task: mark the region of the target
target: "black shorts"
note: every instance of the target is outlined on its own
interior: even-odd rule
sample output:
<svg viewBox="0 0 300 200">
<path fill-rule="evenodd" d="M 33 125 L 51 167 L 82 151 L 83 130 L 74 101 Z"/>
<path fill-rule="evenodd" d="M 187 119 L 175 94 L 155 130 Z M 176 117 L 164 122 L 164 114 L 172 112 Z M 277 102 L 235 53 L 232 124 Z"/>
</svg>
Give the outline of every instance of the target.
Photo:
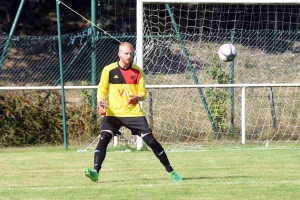
<svg viewBox="0 0 300 200">
<path fill-rule="evenodd" d="M 131 130 L 132 134 L 141 136 L 139 135 L 146 133 L 151 133 L 152 131 L 147 121 L 145 116 L 137 117 L 122 117 L 108 116 L 104 116 L 102 119 L 100 127 L 100 133 L 102 129 L 103 130 L 111 130 L 116 136 L 116 134 L 120 134 L 119 129 L 123 126 Z"/>
</svg>

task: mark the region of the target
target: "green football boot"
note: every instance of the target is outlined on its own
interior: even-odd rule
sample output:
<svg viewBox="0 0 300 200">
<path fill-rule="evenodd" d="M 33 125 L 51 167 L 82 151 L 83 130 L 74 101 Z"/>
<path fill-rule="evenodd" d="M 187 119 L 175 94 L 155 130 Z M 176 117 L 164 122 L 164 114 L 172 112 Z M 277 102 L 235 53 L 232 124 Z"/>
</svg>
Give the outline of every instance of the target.
<svg viewBox="0 0 300 200">
<path fill-rule="evenodd" d="M 169 173 L 168 173 L 172 180 L 179 182 L 182 181 L 182 177 L 174 171 L 173 171 Z"/>
<path fill-rule="evenodd" d="M 94 169 L 90 169 L 86 167 L 84 170 L 85 176 L 91 179 L 91 181 L 96 182 L 98 181 L 98 176 L 99 176 L 98 172 Z"/>
</svg>

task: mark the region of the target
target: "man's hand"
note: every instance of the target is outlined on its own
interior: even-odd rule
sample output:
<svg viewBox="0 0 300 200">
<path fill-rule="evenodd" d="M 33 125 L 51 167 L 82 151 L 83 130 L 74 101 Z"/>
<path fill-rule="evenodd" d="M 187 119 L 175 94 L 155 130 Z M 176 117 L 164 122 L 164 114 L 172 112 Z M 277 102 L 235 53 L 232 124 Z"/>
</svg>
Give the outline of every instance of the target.
<svg viewBox="0 0 300 200">
<path fill-rule="evenodd" d="M 129 105 L 136 105 L 139 101 L 139 97 L 137 96 L 130 95 L 128 102 Z"/>
<path fill-rule="evenodd" d="M 97 108 L 98 112 L 98 114 L 102 115 L 106 115 L 106 109 L 107 107 L 105 103 L 101 101 L 99 101 L 98 104 Z"/>
</svg>

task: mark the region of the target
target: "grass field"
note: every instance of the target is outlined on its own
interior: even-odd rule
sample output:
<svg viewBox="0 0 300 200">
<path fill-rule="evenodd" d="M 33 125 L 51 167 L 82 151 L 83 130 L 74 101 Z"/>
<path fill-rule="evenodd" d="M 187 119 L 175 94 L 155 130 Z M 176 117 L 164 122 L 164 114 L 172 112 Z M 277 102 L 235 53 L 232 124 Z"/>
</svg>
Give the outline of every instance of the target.
<svg viewBox="0 0 300 200">
<path fill-rule="evenodd" d="M 300 149 L 255 149 L 251 148 L 231 149 L 215 149 L 199 151 L 172 151 L 167 153 L 171 162 L 176 171 L 183 177 L 183 181 L 178 183 L 171 180 L 151 151 L 113 152 L 108 152 L 104 165 L 97 183 L 92 182 L 83 175 L 83 167 L 92 167 L 93 157 L 93 152 L 77 153 L 75 149 L 64 150 L 63 147 L 42 147 L 38 148 L 16 148 L 0 149 L 0 199 L 101 199 L 105 200 L 112 199 L 174 200 L 181 199 L 185 200 L 194 199 L 278 199 L 300 199 L 300 193 Z"/>
</svg>

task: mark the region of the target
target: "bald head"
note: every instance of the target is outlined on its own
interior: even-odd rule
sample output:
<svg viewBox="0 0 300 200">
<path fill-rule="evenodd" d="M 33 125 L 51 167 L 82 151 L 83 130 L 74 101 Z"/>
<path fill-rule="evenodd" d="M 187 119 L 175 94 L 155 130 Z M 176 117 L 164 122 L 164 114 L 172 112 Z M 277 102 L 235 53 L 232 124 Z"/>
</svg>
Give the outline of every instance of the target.
<svg viewBox="0 0 300 200">
<path fill-rule="evenodd" d="M 119 51 L 121 51 L 126 48 L 132 49 L 133 51 L 133 47 L 131 43 L 127 42 L 122 42 L 119 46 Z"/>
<path fill-rule="evenodd" d="M 133 56 L 133 47 L 131 43 L 127 42 L 122 42 L 124 43 L 121 43 L 119 47 L 119 51 L 118 54 L 120 59 L 119 63 L 121 67 L 127 68 L 131 66 L 131 64 Z"/>
</svg>

